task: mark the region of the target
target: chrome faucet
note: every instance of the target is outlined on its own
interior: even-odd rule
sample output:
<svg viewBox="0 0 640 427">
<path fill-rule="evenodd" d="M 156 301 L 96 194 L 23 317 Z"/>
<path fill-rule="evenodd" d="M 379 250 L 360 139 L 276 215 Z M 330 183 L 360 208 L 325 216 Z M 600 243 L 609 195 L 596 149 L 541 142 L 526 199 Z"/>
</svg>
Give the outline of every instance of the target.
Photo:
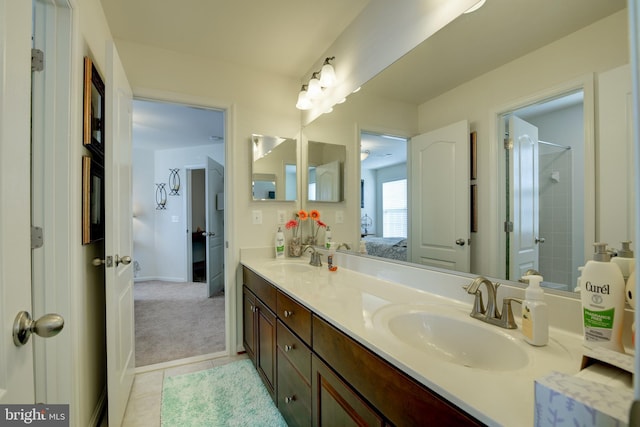
<svg viewBox="0 0 640 427">
<path fill-rule="evenodd" d="M 314 246 L 310 245 L 305 245 L 303 249 L 303 253 L 310 249 L 311 249 L 311 255 L 309 264 L 313 266 L 320 267 L 322 266 L 321 258 L 320 257 L 322 254 L 318 252 Z"/>
<path fill-rule="evenodd" d="M 339 250 L 344 247 L 346 250 L 350 250 L 351 249 L 349 245 L 346 243 L 341 243 L 337 246 L 336 250 Z"/>
<path fill-rule="evenodd" d="M 504 298 L 503 303 L 502 312 L 498 311 L 497 307 L 497 288 L 501 285 L 498 283 L 494 283 L 482 276 L 479 276 L 468 285 L 463 287 L 467 292 L 475 295 L 474 304 L 470 316 L 490 324 L 509 329 L 516 329 L 517 325 L 515 322 L 511 305 L 511 301 L 519 302 L 519 300 L 514 298 Z M 487 290 L 488 301 L 485 309 L 480 288 L 484 284 Z"/>
</svg>

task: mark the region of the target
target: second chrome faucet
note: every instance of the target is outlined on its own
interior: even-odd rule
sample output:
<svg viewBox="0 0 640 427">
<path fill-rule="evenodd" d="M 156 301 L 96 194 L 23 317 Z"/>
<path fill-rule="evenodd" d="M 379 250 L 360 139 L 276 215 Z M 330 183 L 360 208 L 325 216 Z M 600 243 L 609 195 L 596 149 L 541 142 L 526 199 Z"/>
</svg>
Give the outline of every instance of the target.
<svg viewBox="0 0 640 427">
<path fill-rule="evenodd" d="M 500 284 L 491 282 L 490 280 L 482 276 L 478 276 L 468 285 L 464 287 L 467 293 L 475 295 L 474 304 L 470 316 L 487 323 L 508 329 L 516 329 L 517 325 L 515 322 L 511 305 L 511 301 L 521 302 L 517 299 L 513 298 L 504 298 L 502 310 L 500 312 L 497 307 L 497 290 Z M 488 301 L 485 309 L 480 286 L 485 285 Z"/>
</svg>

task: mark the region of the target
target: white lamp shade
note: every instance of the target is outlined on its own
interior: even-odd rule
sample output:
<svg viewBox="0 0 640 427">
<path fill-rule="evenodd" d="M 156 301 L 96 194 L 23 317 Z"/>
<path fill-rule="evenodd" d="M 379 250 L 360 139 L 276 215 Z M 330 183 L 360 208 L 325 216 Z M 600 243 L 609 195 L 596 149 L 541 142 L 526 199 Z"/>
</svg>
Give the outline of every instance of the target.
<svg viewBox="0 0 640 427">
<path fill-rule="evenodd" d="M 307 91 L 307 97 L 311 100 L 313 100 L 319 98 L 322 93 L 322 90 L 320 82 L 318 78 L 314 77 L 309 81 Z"/>
<path fill-rule="evenodd" d="M 308 95 L 307 91 L 303 90 L 299 91 L 298 99 L 295 107 L 301 110 L 306 110 L 311 109 L 312 105 L 312 103 L 308 96 Z"/>
<path fill-rule="evenodd" d="M 335 84 L 336 80 L 336 76 L 334 68 L 331 64 L 324 64 L 321 70 L 320 85 L 327 88 L 331 87 Z"/>
</svg>

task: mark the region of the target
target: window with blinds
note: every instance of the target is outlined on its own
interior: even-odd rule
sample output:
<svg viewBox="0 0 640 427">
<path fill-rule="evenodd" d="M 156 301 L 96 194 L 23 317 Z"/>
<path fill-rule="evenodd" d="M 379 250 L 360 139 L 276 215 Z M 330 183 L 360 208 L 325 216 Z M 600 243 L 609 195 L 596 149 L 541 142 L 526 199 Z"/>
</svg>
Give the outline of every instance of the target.
<svg viewBox="0 0 640 427">
<path fill-rule="evenodd" d="M 382 183 L 382 199 L 383 221 L 383 237 L 407 237 L 407 179 L 391 181 Z"/>
</svg>

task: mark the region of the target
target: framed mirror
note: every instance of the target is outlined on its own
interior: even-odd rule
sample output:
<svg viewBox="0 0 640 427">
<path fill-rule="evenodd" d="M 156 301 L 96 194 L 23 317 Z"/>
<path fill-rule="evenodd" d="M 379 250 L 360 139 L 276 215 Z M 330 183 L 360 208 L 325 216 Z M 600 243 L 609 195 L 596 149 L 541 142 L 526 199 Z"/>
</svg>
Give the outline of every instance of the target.
<svg viewBox="0 0 640 427">
<path fill-rule="evenodd" d="M 308 174 L 307 197 L 307 201 L 330 202 L 340 202 L 344 200 L 344 168 L 346 157 L 346 147 L 343 145 L 332 144 L 313 141 L 308 141 Z"/>
<path fill-rule="evenodd" d="M 254 134 L 251 137 L 252 159 L 252 165 L 251 169 L 252 175 L 252 197 L 254 201 L 297 201 L 297 143 L 296 139 Z"/>
<path fill-rule="evenodd" d="M 105 85 L 95 66 L 89 57 L 84 57 L 84 78 L 83 111 L 83 145 L 93 153 L 100 158 L 104 157 L 105 103 Z"/>
</svg>

